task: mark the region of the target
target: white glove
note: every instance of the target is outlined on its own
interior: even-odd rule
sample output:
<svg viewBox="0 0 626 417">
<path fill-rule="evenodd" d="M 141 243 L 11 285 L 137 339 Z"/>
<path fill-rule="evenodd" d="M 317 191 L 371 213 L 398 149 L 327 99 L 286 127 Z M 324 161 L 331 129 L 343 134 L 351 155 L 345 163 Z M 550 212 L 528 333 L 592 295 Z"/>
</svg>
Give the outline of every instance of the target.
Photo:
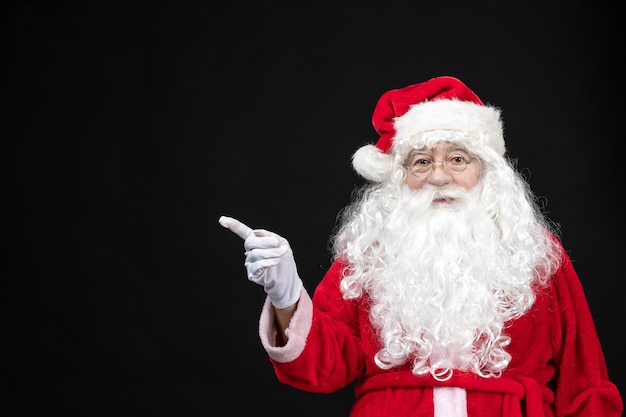
<svg viewBox="0 0 626 417">
<path fill-rule="evenodd" d="M 245 256 L 245 265 L 249 280 L 263 287 L 273 305 L 277 308 L 284 308 L 296 303 L 299 299 L 303 284 L 298 274 L 292 250 L 286 239 L 272 232 L 261 229 L 254 230 L 234 218 L 223 216 L 218 219 L 222 226 L 228 228 L 244 240 Z"/>
</svg>

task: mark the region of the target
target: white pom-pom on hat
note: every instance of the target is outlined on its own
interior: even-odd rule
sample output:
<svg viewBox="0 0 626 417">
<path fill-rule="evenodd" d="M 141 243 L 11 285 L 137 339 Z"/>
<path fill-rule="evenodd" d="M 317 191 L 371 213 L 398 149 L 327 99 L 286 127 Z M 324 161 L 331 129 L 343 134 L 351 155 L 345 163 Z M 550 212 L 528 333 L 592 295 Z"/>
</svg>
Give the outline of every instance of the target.
<svg viewBox="0 0 626 417">
<path fill-rule="evenodd" d="M 393 159 L 391 155 L 382 151 L 372 144 L 361 146 L 353 155 L 352 160 L 352 164 L 356 172 L 368 180 L 375 182 L 381 182 L 388 178 L 393 168 Z"/>
</svg>

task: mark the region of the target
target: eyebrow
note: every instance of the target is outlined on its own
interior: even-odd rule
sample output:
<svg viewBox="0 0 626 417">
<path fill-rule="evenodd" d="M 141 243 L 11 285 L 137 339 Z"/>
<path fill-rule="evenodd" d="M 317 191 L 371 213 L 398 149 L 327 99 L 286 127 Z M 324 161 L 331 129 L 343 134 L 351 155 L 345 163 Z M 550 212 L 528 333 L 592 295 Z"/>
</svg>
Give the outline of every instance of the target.
<svg viewBox="0 0 626 417">
<path fill-rule="evenodd" d="M 465 148 L 461 146 L 454 144 L 450 144 L 445 147 L 444 151 L 447 153 L 458 151 L 462 152 L 466 154 L 471 155 L 471 153 Z M 422 148 L 420 149 L 415 149 L 411 150 L 408 155 L 411 156 L 418 154 L 432 154 L 434 149 L 430 148 Z"/>
<path fill-rule="evenodd" d="M 446 152 L 460 151 L 468 154 L 470 153 L 466 148 L 459 145 L 453 144 L 451 144 L 446 147 Z"/>
</svg>

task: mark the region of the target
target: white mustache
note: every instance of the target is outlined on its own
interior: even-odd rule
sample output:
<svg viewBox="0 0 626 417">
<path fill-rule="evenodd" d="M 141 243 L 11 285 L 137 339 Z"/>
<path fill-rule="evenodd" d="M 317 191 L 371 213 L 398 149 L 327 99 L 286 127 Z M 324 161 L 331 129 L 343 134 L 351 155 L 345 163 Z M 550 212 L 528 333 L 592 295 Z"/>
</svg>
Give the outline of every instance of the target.
<svg viewBox="0 0 626 417">
<path fill-rule="evenodd" d="M 466 199 L 469 195 L 469 191 L 463 188 L 458 186 L 452 185 L 441 187 L 426 184 L 420 191 L 423 195 L 426 200 L 430 202 L 434 201 L 436 199 L 459 200 Z"/>
<path fill-rule="evenodd" d="M 400 207 L 417 212 L 424 212 L 432 209 L 431 204 L 438 199 L 445 199 L 450 201 L 454 201 L 459 204 L 467 202 L 470 198 L 470 191 L 455 185 L 448 185 L 440 187 L 427 184 L 418 190 L 411 190 L 407 188 L 403 189 L 401 198 Z"/>
</svg>

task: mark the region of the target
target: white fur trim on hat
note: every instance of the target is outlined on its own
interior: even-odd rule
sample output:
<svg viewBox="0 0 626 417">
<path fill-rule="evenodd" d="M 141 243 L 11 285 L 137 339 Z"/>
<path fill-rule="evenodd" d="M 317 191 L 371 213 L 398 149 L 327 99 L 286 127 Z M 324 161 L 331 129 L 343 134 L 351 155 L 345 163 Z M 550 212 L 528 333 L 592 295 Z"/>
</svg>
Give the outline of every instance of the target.
<svg viewBox="0 0 626 417">
<path fill-rule="evenodd" d="M 493 149 L 500 155 L 504 155 L 505 151 L 502 123 L 500 117 L 500 109 L 471 102 L 452 99 L 440 99 L 442 100 L 427 101 L 414 105 L 404 114 L 396 118 L 394 122 L 395 133 L 393 141 L 393 148 L 396 153 L 408 144 L 412 147 L 420 143 L 415 143 L 415 139 L 424 133 L 432 131 L 449 130 L 462 132 L 464 136 L 468 137 L 468 143 L 465 144 L 470 152 L 477 147 L 487 146 Z"/>
</svg>

